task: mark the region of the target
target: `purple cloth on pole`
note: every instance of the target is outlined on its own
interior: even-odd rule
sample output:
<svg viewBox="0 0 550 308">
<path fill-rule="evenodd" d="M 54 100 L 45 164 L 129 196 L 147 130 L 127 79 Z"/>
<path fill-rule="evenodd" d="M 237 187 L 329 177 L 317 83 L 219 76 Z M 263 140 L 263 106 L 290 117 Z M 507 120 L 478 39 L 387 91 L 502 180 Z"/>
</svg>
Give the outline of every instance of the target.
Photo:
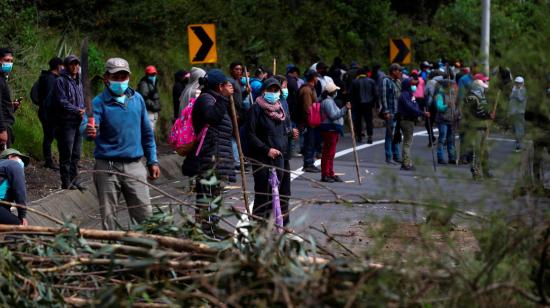
<svg viewBox="0 0 550 308">
<path fill-rule="evenodd" d="M 272 202 L 273 214 L 275 218 L 275 223 L 276 229 L 279 233 L 283 233 L 282 225 L 283 227 L 283 217 L 281 211 L 280 203 L 279 186 L 278 188 L 279 182 L 275 168 L 271 168 L 271 172 L 269 178 L 269 182 L 272 188 Z"/>
</svg>

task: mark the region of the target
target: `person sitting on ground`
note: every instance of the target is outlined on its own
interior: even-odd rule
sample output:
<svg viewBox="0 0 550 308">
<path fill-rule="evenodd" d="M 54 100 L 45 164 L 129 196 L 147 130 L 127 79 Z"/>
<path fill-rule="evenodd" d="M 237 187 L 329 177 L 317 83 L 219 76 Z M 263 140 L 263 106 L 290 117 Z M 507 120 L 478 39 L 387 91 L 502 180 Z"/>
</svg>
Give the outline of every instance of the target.
<svg viewBox="0 0 550 308">
<path fill-rule="evenodd" d="M 0 153 L 0 200 L 6 202 L 11 202 L 18 205 L 17 210 L 18 216 L 14 215 L 10 210 L 10 206 L 5 204 L 1 204 L 0 209 L 0 224 L 19 225 L 28 225 L 28 222 L 26 218 L 26 210 L 27 198 L 24 169 L 29 163 L 29 157 L 12 148 L 8 148 Z"/>
<path fill-rule="evenodd" d="M 412 145 L 413 139 L 414 128 L 419 116 L 429 117 L 430 113 L 426 111 L 422 111 L 416 102 L 413 94 L 416 90 L 417 81 L 412 78 L 407 78 L 402 83 L 402 92 L 398 102 L 398 111 L 401 118 L 400 123 L 403 139 L 402 157 L 403 159 L 401 169 L 406 171 L 413 170 L 410 151 Z"/>
<path fill-rule="evenodd" d="M 323 145 L 321 163 L 321 182 L 342 182 L 342 179 L 334 173 L 334 159 L 336 151 L 336 146 L 338 142 L 339 134 L 343 136 L 344 130 L 344 121 L 343 119 L 349 109 L 351 109 L 351 103 L 347 102 L 345 106 L 340 109 L 334 100 L 338 94 L 339 87 L 334 84 L 329 82 L 325 87 L 325 90 L 322 95 L 321 112 L 323 121 L 320 127 L 320 133 L 323 140 Z"/>
</svg>

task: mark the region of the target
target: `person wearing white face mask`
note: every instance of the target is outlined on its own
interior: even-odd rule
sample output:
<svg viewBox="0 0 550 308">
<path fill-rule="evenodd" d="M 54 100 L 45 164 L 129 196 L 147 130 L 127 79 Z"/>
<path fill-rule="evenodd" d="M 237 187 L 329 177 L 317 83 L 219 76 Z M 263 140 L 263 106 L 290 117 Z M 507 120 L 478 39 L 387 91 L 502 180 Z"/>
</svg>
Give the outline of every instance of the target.
<svg viewBox="0 0 550 308">
<path fill-rule="evenodd" d="M 271 187 L 269 180 L 270 168 L 274 166 L 280 183 L 282 183 L 285 155 L 288 155 L 288 137 L 293 135 L 293 131 L 291 128 L 290 117 L 281 103 L 281 90 L 282 86 L 278 80 L 274 78 L 268 78 L 263 83 L 261 96 L 258 96 L 254 104 L 247 113 L 247 124 L 249 155 L 253 160 L 254 189 L 255 193 L 253 214 L 261 217 L 268 218 L 272 212 Z M 283 222 L 285 225 L 289 223 L 288 208 L 283 208 L 283 203 L 281 209 L 283 217 Z M 282 189 L 279 183 L 279 191 Z"/>
<path fill-rule="evenodd" d="M 21 225 L 28 225 L 26 217 L 26 208 L 27 200 L 25 180 L 24 167 L 29 164 L 29 157 L 12 148 L 4 150 L 0 154 L 0 199 L 1 201 L 13 203 L 17 205 L 17 216 L 12 213 L 9 205 L 0 204 L 0 224 Z"/>
<path fill-rule="evenodd" d="M 516 144 L 516 150 L 517 152 L 521 151 L 523 147 L 522 140 L 525 132 L 524 128 L 525 124 L 525 114 L 527 98 L 526 93 L 526 89 L 524 83 L 524 78 L 520 76 L 515 78 L 513 87 L 510 95 L 509 106 L 509 115 L 512 121 L 515 136 Z"/>
<path fill-rule="evenodd" d="M 147 171 L 141 160 L 145 156 L 150 180 L 157 179 L 160 175 L 157 157 L 155 140 L 143 97 L 128 85 L 131 72 L 127 61 L 120 58 L 111 58 L 106 63 L 106 71 L 104 75 L 106 89 L 93 99 L 93 107 L 95 126 L 86 127 L 86 133 L 89 138 L 95 138 L 95 146 L 94 156 L 96 160 L 95 168 L 94 181 L 97 191 L 103 228 L 109 230 L 115 229 L 117 225 L 116 217 L 118 202 L 118 198 L 121 192 L 124 197 L 132 220 L 139 224 L 152 214 L 149 189 L 145 183 L 147 179 Z M 108 172 L 116 172 L 121 174 L 114 174 Z"/>
</svg>

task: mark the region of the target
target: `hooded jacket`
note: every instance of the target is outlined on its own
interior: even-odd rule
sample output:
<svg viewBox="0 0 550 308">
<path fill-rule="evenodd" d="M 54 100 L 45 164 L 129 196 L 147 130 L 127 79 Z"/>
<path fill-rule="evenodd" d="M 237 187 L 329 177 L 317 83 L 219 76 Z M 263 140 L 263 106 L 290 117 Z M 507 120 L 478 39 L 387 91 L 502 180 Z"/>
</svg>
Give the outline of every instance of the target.
<svg viewBox="0 0 550 308">
<path fill-rule="evenodd" d="M 372 79 L 365 75 L 359 75 L 352 83 L 350 91 L 351 95 L 351 101 L 353 105 L 364 104 L 373 106 L 377 102 L 378 98 L 378 92 L 376 82 Z"/>
<path fill-rule="evenodd" d="M 143 76 L 139 81 L 137 90 L 141 95 L 144 99 L 147 110 L 154 113 L 159 112 L 161 109 L 160 96 L 157 85 L 158 83 L 158 79 L 153 83 L 147 76 Z"/>
<path fill-rule="evenodd" d="M 411 88 L 411 78 L 403 80 L 402 84 L 402 91 L 398 101 L 398 110 L 403 120 L 415 121 L 419 117 L 423 115 L 423 114 L 413 95 L 413 92 Z"/>
<path fill-rule="evenodd" d="M 51 99 L 50 93 L 54 90 L 58 76 L 51 72 L 47 70 L 43 70 L 39 78 L 38 89 L 38 93 L 39 109 L 38 114 L 41 119 L 46 119 L 47 115 L 47 109 L 49 104 L 46 100 Z"/>
<path fill-rule="evenodd" d="M 344 117 L 348 111 L 346 107 L 339 108 L 333 98 L 328 95 L 321 103 L 321 108 L 322 122 L 319 130 L 326 131 L 334 131 L 338 133 L 343 136 L 344 132 Z"/>
<path fill-rule="evenodd" d="M 109 89 L 106 89 L 92 100 L 95 122 L 99 129 L 95 141 L 96 145 L 94 155 L 96 159 L 111 160 L 137 160 L 145 155 L 148 165 L 157 164 L 156 145 L 152 128 L 149 121 L 145 103 L 141 95 L 130 88 L 125 91 L 126 98 L 123 104 L 117 102 L 112 95 Z"/>
<path fill-rule="evenodd" d="M 63 70 L 61 73 L 59 78 L 57 78 L 53 94 L 53 104 L 55 107 L 56 112 L 54 117 L 57 119 L 67 121 L 81 122 L 82 118 L 79 111 L 85 108 L 83 89 L 80 75 L 75 79 L 72 78 L 67 71 Z"/>
<path fill-rule="evenodd" d="M 438 92 L 435 96 L 435 101 L 437 109 L 436 108 L 437 112 L 435 120 L 437 123 L 446 124 L 452 124 L 460 119 L 460 112 L 457 101 L 458 99 L 457 95 L 458 89 L 457 85 L 453 81 L 443 80 L 441 85 L 438 88 Z"/>
</svg>

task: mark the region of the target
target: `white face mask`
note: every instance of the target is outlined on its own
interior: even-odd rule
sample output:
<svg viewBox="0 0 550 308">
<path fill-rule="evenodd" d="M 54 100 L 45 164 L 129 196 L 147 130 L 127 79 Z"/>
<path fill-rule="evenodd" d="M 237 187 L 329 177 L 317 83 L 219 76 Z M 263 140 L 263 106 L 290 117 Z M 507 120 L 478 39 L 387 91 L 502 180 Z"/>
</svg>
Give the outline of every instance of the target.
<svg viewBox="0 0 550 308">
<path fill-rule="evenodd" d="M 196 91 L 195 97 L 199 98 L 198 97 L 200 96 L 201 92 L 200 88 L 199 90 L 198 88 Z"/>
</svg>

